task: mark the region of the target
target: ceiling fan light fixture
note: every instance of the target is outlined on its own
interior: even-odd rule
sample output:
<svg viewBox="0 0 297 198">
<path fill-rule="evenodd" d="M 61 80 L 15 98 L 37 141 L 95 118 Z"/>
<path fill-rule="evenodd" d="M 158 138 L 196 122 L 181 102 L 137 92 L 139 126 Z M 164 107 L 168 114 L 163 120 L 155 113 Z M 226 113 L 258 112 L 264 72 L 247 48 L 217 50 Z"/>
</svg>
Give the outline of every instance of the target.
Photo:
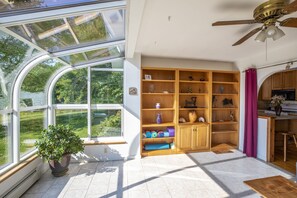
<svg viewBox="0 0 297 198">
<path fill-rule="evenodd" d="M 266 33 L 266 37 L 269 38 L 273 37 L 277 32 L 277 30 L 276 26 L 272 25 L 268 27 L 267 26 Z"/>
<path fill-rule="evenodd" d="M 262 30 L 261 31 L 257 36 L 255 39 L 256 42 L 265 42 L 266 38 L 266 33 L 264 29 Z"/>
<path fill-rule="evenodd" d="M 274 29 L 276 29 L 276 33 L 272 36 L 272 38 L 274 41 L 277 40 L 282 37 L 286 35 L 285 34 L 282 30 L 277 27 Z"/>
</svg>

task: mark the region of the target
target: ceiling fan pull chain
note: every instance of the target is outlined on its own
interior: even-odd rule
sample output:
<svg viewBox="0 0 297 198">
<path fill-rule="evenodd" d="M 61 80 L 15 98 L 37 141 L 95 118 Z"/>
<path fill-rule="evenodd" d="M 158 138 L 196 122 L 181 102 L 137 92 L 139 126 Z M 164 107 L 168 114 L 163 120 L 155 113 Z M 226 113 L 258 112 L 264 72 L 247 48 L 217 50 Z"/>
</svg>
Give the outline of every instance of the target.
<svg viewBox="0 0 297 198">
<path fill-rule="evenodd" d="M 267 53 L 268 49 L 268 46 L 267 48 L 268 43 L 268 39 L 266 39 L 266 45 L 265 43 L 266 48 L 265 46 L 266 50 L 265 49 L 266 53 L 266 61 L 268 61 L 268 51 Z"/>
</svg>

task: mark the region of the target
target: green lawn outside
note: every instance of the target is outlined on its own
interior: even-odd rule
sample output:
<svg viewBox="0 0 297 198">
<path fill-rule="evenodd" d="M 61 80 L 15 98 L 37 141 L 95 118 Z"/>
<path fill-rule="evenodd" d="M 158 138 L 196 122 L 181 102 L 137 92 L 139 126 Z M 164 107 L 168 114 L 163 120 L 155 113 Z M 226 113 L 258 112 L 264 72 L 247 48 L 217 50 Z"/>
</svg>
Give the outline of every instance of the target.
<svg viewBox="0 0 297 198">
<path fill-rule="evenodd" d="M 26 153 L 34 149 L 34 143 L 37 138 L 40 137 L 40 133 L 44 127 L 44 111 L 40 110 L 40 111 L 25 112 L 21 112 L 20 133 L 20 149 L 21 155 Z M 82 138 L 86 138 L 88 136 L 87 121 L 87 110 L 56 110 L 56 124 L 62 124 L 66 125 L 69 124 L 74 130 L 74 132 Z M 92 121 L 92 125 L 93 137 L 110 136 L 119 136 L 121 131 L 120 122 L 120 111 L 111 110 L 111 115 L 108 115 L 108 119 L 104 118 L 93 117 Z M 0 166 L 6 164 L 8 160 L 7 140 L 6 133 L 2 127 L 0 130 L 0 134 L 5 134 L 0 137 Z"/>
</svg>

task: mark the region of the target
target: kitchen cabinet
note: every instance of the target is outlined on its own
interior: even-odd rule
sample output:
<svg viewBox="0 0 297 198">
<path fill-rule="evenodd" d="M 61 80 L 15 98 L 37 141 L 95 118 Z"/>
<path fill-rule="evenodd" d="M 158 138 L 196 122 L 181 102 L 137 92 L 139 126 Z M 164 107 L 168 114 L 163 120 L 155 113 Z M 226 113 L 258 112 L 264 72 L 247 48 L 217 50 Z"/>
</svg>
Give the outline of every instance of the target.
<svg viewBox="0 0 297 198">
<path fill-rule="evenodd" d="M 269 77 L 263 82 L 262 89 L 262 100 L 271 100 L 272 83 L 272 78 L 271 76 Z"/>
<path fill-rule="evenodd" d="M 208 124 L 202 124 L 192 125 L 186 124 L 184 125 L 180 125 L 178 129 L 178 137 L 177 146 L 178 150 L 185 151 L 191 151 L 198 150 L 209 149 L 209 129 Z"/>
<path fill-rule="evenodd" d="M 295 89 L 296 87 L 296 72 L 294 71 L 288 71 L 284 72 L 280 72 L 273 75 L 272 76 L 272 90 L 287 89 Z"/>
<path fill-rule="evenodd" d="M 289 71 L 287 72 L 282 72 L 283 87 L 281 88 L 286 89 L 295 89 L 296 87 L 296 72 L 294 71 Z"/>
<path fill-rule="evenodd" d="M 272 76 L 272 88 L 273 90 L 282 89 L 283 83 L 282 76 L 282 72 L 278 73 L 277 73 L 273 75 Z"/>
</svg>

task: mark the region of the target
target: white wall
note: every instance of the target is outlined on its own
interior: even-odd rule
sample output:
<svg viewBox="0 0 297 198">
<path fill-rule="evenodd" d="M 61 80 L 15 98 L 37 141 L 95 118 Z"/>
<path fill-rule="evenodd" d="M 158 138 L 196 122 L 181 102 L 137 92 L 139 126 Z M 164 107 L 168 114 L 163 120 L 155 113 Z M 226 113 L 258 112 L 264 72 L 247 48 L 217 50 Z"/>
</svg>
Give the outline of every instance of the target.
<svg viewBox="0 0 297 198">
<path fill-rule="evenodd" d="M 234 63 L 230 62 L 209 61 L 205 60 L 201 60 L 183 59 L 168 58 L 154 57 L 149 57 L 143 56 L 141 60 L 142 63 L 142 67 L 154 67 L 175 68 L 183 68 L 194 69 L 215 70 L 230 70 L 228 71 L 238 70 Z"/>
</svg>

